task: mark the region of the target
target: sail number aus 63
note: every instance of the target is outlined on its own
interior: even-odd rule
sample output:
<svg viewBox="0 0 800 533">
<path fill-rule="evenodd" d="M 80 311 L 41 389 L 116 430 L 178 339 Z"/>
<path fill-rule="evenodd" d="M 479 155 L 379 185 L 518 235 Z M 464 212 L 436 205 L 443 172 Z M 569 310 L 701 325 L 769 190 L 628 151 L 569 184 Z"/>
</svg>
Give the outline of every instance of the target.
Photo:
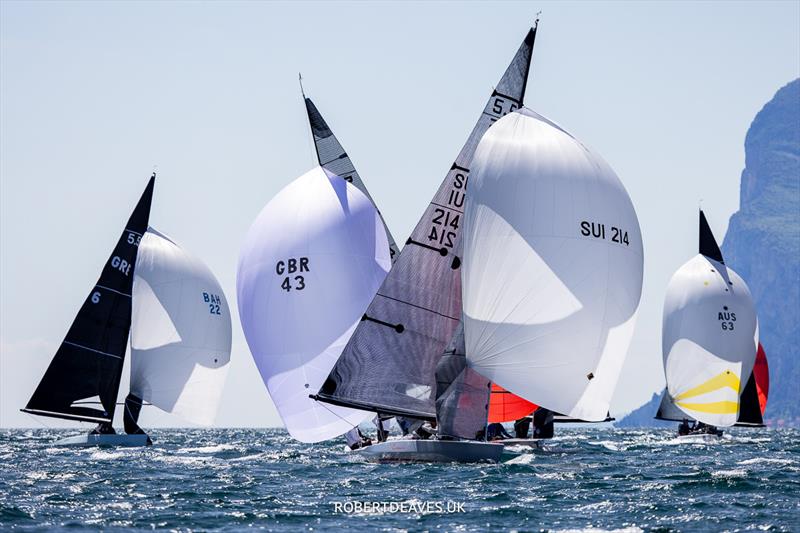
<svg viewBox="0 0 800 533">
<path fill-rule="evenodd" d="M 306 286 L 304 276 L 299 273 L 306 272 L 310 272 L 309 261 L 309 257 L 301 257 L 297 258 L 290 258 L 286 260 L 281 260 L 276 263 L 276 273 L 283 278 L 281 285 L 282 290 L 289 292 L 293 289 L 298 290 L 303 290 Z"/>
<path fill-rule="evenodd" d="M 210 314 L 220 315 L 221 314 L 220 310 L 221 300 L 220 296 L 212 293 L 203 292 L 203 299 L 205 303 L 209 305 Z"/>
<path fill-rule="evenodd" d="M 581 227 L 581 235 L 588 237 L 589 236 L 600 239 L 605 239 L 609 238 L 613 242 L 627 246 L 629 246 L 629 240 L 627 231 L 610 225 L 608 232 L 606 230 L 606 226 L 604 223 L 600 223 L 585 221 L 581 221 L 580 225 Z"/>
</svg>

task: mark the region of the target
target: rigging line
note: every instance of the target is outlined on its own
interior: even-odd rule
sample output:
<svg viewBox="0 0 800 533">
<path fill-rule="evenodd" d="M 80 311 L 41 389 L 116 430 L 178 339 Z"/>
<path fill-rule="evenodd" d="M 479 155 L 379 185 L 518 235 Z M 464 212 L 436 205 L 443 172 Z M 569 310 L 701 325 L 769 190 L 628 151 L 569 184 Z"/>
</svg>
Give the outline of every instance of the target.
<svg viewBox="0 0 800 533">
<path fill-rule="evenodd" d="M 415 308 L 429 312 L 458 322 L 461 319 L 452 317 L 443 313 L 438 312 L 428 308 L 403 300 L 386 295 L 378 292 L 376 296 L 380 296 L 384 298 L 399 302 L 400 303 L 411 306 Z"/>
</svg>

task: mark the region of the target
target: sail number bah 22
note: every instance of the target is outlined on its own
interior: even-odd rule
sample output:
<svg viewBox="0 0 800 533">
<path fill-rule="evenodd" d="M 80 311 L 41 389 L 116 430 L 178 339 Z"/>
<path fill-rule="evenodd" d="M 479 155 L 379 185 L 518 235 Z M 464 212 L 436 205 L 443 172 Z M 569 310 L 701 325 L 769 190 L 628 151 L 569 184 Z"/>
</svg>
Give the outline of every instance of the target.
<svg viewBox="0 0 800 533">
<path fill-rule="evenodd" d="M 276 272 L 278 276 L 283 278 L 281 284 L 281 288 L 289 293 L 292 290 L 303 290 L 306 286 L 303 272 L 310 272 L 308 257 L 300 257 L 298 258 L 289 258 L 285 260 L 279 260 L 276 264 Z"/>
</svg>

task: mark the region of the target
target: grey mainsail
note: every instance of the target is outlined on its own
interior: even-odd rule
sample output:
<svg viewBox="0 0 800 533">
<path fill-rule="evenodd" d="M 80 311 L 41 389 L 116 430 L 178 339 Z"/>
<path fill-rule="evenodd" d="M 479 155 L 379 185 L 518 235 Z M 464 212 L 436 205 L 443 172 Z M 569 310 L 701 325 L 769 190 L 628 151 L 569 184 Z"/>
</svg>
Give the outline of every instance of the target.
<svg viewBox="0 0 800 533">
<path fill-rule="evenodd" d="M 399 255 L 399 249 L 377 205 L 371 196 L 355 168 L 350 158 L 310 98 L 304 96 L 309 123 L 312 133 L 318 162 L 320 166 L 350 182 L 366 195 L 376 208 L 383 224 L 388 239 L 392 263 L 394 263 Z"/>
<path fill-rule="evenodd" d="M 436 399 L 436 406 L 438 433 L 441 437 L 451 437 L 465 439 L 478 439 L 479 434 L 485 431 L 487 422 L 491 387 L 491 382 L 470 368 L 467 364 L 464 341 L 463 324 L 459 324 L 458 328 L 448 348 L 438 362 L 436 373 L 437 388 Z"/>
<path fill-rule="evenodd" d="M 316 398 L 329 403 L 403 416 L 434 420 L 436 416 L 435 400 L 437 363 L 454 334 L 461 318 L 461 259 L 455 252 L 459 247 L 466 188 L 472 157 L 479 141 L 491 124 L 509 112 L 522 106 L 536 32 L 535 27 L 530 30 L 488 101 L 474 128 L 392 268 Z"/>
</svg>

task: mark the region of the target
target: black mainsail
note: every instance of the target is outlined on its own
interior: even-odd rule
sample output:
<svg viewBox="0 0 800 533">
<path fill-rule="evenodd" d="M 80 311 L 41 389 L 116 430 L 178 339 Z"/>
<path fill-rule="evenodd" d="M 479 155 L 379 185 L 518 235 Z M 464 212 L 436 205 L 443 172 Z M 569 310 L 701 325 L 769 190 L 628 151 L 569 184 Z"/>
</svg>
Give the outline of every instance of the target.
<svg viewBox="0 0 800 533">
<path fill-rule="evenodd" d="M 374 411 L 384 414 L 432 420 L 436 418 L 436 368 L 440 358 L 453 337 L 461 318 L 461 259 L 455 252 L 459 247 L 466 188 L 473 154 L 481 138 L 491 124 L 506 114 L 522 106 L 536 32 L 535 26 L 528 33 L 490 98 L 469 137 L 383 283 L 316 398 L 328 403 Z"/>
<path fill-rule="evenodd" d="M 377 210 L 383 224 L 389 244 L 391 260 L 393 264 L 399 255 L 399 249 L 381 213 L 355 168 L 350 158 L 312 101 L 303 94 L 309 122 L 313 137 L 318 162 L 320 166 L 351 183 L 368 197 Z"/>
<path fill-rule="evenodd" d="M 147 229 L 155 178 L 153 174 L 147 185 L 111 255 L 105 265 L 98 281 L 87 297 L 32 397 L 22 411 L 38 415 L 75 420 L 97 422 L 112 422 L 116 403 L 131 322 L 131 294 L 139 242 Z M 100 408 L 90 406 L 94 397 L 99 397 Z"/>
</svg>

